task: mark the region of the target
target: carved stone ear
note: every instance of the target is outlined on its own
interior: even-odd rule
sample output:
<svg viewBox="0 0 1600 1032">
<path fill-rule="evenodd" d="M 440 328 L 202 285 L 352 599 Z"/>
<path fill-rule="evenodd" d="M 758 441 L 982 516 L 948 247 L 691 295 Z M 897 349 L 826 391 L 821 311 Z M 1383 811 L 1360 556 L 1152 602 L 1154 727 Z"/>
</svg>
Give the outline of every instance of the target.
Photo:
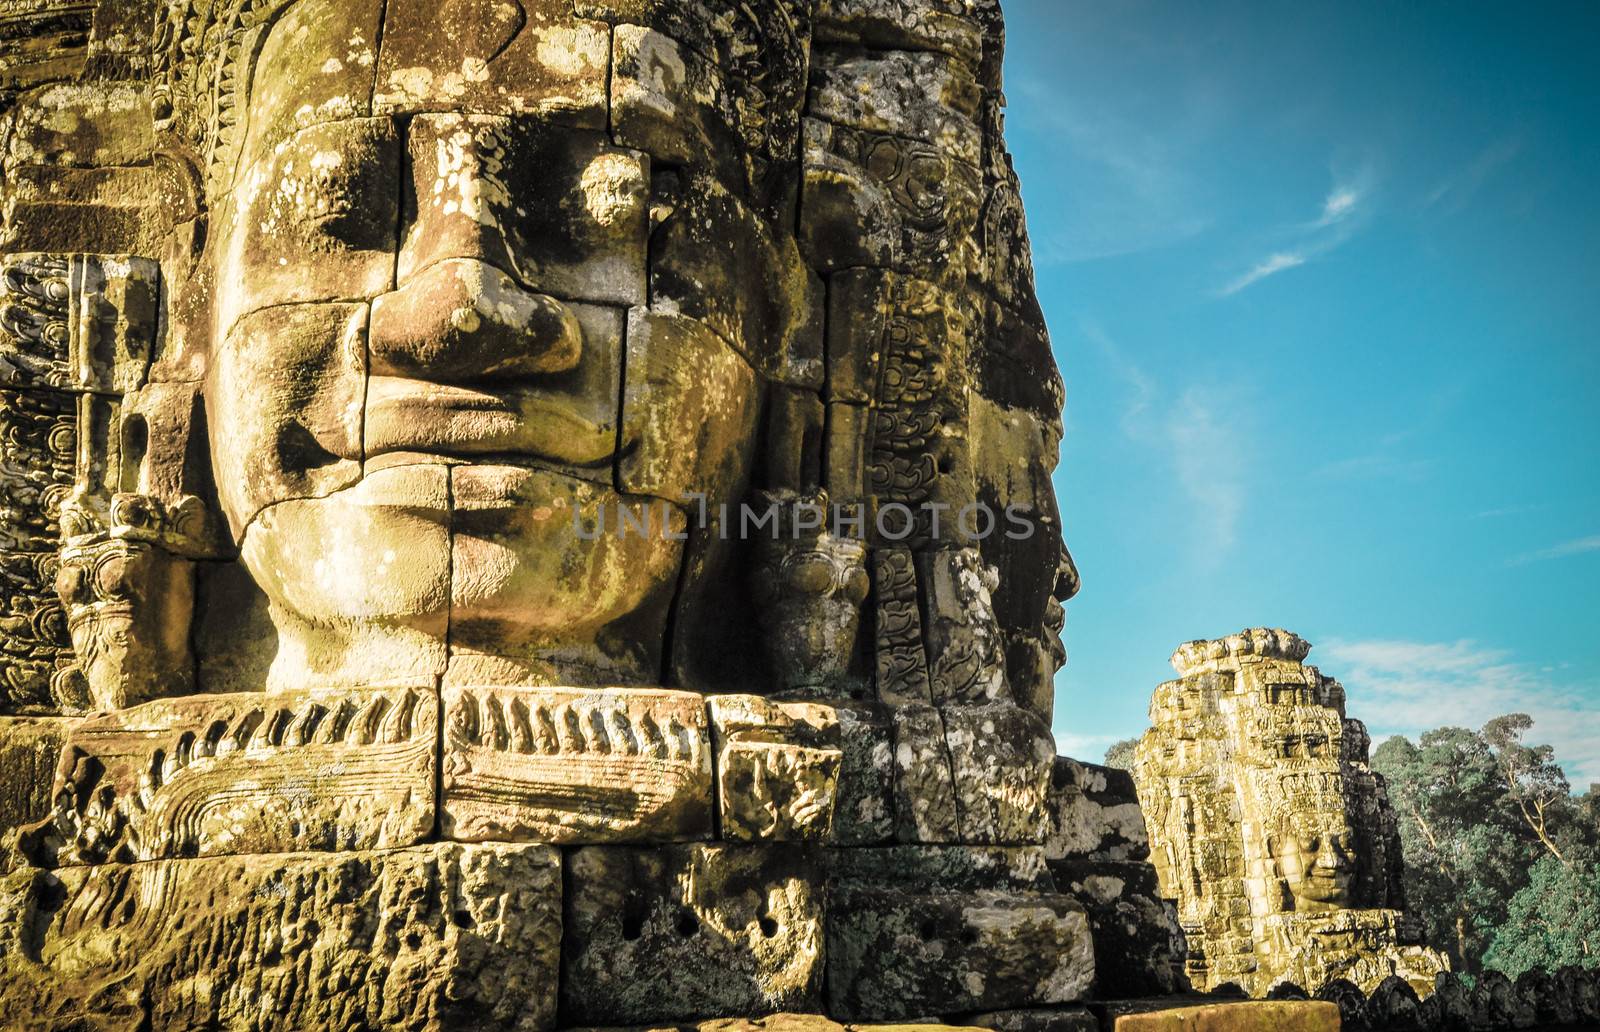
<svg viewBox="0 0 1600 1032">
<path fill-rule="evenodd" d="M 156 190 L 165 216 L 170 224 L 175 226 L 194 220 L 205 213 L 206 207 L 203 178 L 198 160 L 186 147 L 175 145 L 157 150 L 153 156 Z"/>
</svg>

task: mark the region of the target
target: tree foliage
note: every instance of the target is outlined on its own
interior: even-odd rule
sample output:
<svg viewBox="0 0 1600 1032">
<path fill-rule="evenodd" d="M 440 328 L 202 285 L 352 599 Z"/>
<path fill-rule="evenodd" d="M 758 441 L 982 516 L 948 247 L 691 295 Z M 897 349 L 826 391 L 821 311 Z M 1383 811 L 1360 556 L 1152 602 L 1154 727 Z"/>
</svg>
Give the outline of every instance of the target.
<svg viewBox="0 0 1600 1032">
<path fill-rule="evenodd" d="M 1484 966 L 1505 972 L 1511 978 L 1533 968 L 1551 971 L 1566 965 L 1589 967 L 1600 966 L 1600 863 L 1566 863 L 1552 855 L 1540 858 L 1530 871 L 1529 883 L 1510 900 L 1505 924 L 1498 930 L 1483 959 Z"/>
<path fill-rule="evenodd" d="M 1131 770 L 1134 762 L 1134 750 L 1139 740 L 1135 737 L 1116 742 L 1107 749 L 1104 756 L 1103 765 L 1107 767 L 1126 770 Z"/>
<path fill-rule="evenodd" d="M 1600 885 L 1593 876 L 1600 830 L 1593 798 L 1575 799 L 1550 746 L 1527 746 L 1523 741 L 1533 722 L 1526 714 L 1512 714 L 1491 720 L 1480 732 L 1449 726 L 1424 733 L 1416 744 L 1402 737 L 1389 738 L 1372 753 L 1373 767 L 1385 777 L 1400 826 L 1406 865 L 1405 886 L 1409 907 L 1423 921 L 1431 942 L 1449 952 L 1455 968 L 1474 974 L 1489 966 L 1513 975 L 1532 966 L 1547 966 L 1540 956 L 1587 957 L 1562 961 L 1598 965 L 1600 956 L 1583 952 L 1596 945 L 1595 931 L 1578 919 L 1585 914 L 1600 914 Z M 1527 919 L 1562 891 L 1589 894 L 1574 904 L 1569 926 L 1557 931 Z"/>
</svg>

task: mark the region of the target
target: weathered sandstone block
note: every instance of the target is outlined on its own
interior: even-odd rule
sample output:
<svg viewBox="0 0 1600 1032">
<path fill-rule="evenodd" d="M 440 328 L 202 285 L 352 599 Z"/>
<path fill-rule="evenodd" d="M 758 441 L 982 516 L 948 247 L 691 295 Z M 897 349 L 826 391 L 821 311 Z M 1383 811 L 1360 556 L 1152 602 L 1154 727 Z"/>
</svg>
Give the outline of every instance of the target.
<svg viewBox="0 0 1600 1032">
<path fill-rule="evenodd" d="M 1081 905 L 1056 891 L 1039 848 L 899 846 L 838 851 L 830 857 L 828 933 L 828 1013 L 850 1019 L 875 1020 L 998 1009 L 998 1005 L 1031 1006 L 1073 1002 L 1087 994 L 1095 965 L 1087 918 Z"/>
<path fill-rule="evenodd" d="M 560 856 L 548 846 L 434 844 L 381 852 L 215 857 L 13 873 L 0 896 L 6 937 L 0 940 L 0 962 L 7 988 L 0 996 L 0 1025 L 55 1030 L 157 1028 L 169 1032 L 222 1028 L 290 1032 L 309 1029 L 538 1030 L 554 1027 L 562 921 Z"/>
<path fill-rule="evenodd" d="M 945 707 L 940 710 L 949 747 L 962 842 L 1020 844 L 1041 842 L 1046 831 L 1046 803 L 1055 753 L 1054 740 L 1039 715 L 1011 704 Z"/>
<path fill-rule="evenodd" d="M 835 704 L 842 757 L 834 813 L 832 841 L 841 846 L 878 845 L 893 841 L 895 824 L 893 722 L 887 707 L 872 703 Z"/>
<path fill-rule="evenodd" d="M 822 981 L 823 925 L 819 871 L 808 852 L 790 844 L 752 846 L 690 845 L 647 848 L 587 847 L 567 853 L 562 981 L 562 1021 L 572 1024 L 618 1025 L 673 1021 L 711 1015 L 760 1014 L 780 1010 L 816 1010 Z"/>
<path fill-rule="evenodd" d="M 604 128 L 609 34 L 605 25 L 572 16 L 570 4 L 545 0 L 528 0 L 484 6 L 460 4 L 439 8 L 421 0 L 399 0 L 386 8 L 382 54 L 377 66 L 376 107 L 385 112 L 450 109 L 495 112 L 526 112 L 576 127 Z"/>
<path fill-rule="evenodd" d="M 895 809 L 897 841 L 934 843 L 959 841 L 959 821 L 951 772 L 951 760 L 942 717 L 935 707 L 923 704 L 906 704 L 894 709 Z"/>
<path fill-rule="evenodd" d="M 44 819 L 51 808 L 51 786 L 60 755 L 73 722 L 71 718 L 0 718 L 0 871 L 7 870 L 14 863 L 21 863 L 24 859 L 12 855 L 10 844 L 17 829 Z"/>
<path fill-rule="evenodd" d="M 1144 860 L 1149 854 L 1148 835 L 1130 772 L 1057 756 L 1054 761 L 1051 790 L 1048 803 L 1050 830 L 1043 846 L 1049 859 Z"/>
<path fill-rule="evenodd" d="M 831 838 L 841 762 L 838 717 L 830 706 L 807 703 L 775 703 L 758 696 L 715 696 L 708 702 L 716 755 L 717 797 L 720 837 L 734 841 L 827 841 Z"/>
<path fill-rule="evenodd" d="M 1181 1000 L 1149 1000 L 1107 1004 L 1094 1009 L 1103 1013 L 1102 1027 L 1115 1032 L 1338 1032 L 1341 1026 L 1338 1008 L 1330 1003 L 1314 1001 L 1250 1001 L 1202 1003 L 1197 998 L 1190 1006 L 1177 1005 Z"/>
<path fill-rule="evenodd" d="M 992 890 L 963 893 L 907 893 L 899 890 L 856 890 L 840 896 L 830 910 L 828 949 L 830 1013 L 854 1019 L 887 1019 L 930 1013 L 948 1013 L 992 1009 L 999 1004 L 1050 1005 L 1084 998 L 1093 978 L 1095 963 L 1086 914 L 1071 897 L 1042 893 L 1015 894 Z"/>
<path fill-rule="evenodd" d="M 1045 1009 L 1016 1009 L 987 1012 L 965 1016 L 962 1020 L 969 1025 L 996 1030 L 996 1032 L 1101 1032 L 1100 1023 L 1087 1008 L 1079 1006 L 1067 1006 Z"/>
<path fill-rule="evenodd" d="M 1144 862 L 1105 860 L 1051 860 L 1048 865 L 1059 891 L 1069 894 L 1085 907 L 1094 943 L 1096 963 L 1095 998 L 1118 999 L 1164 995 L 1188 988 L 1182 971 L 1186 945 L 1174 905 L 1161 897 L 1154 867 Z"/>
</svg>

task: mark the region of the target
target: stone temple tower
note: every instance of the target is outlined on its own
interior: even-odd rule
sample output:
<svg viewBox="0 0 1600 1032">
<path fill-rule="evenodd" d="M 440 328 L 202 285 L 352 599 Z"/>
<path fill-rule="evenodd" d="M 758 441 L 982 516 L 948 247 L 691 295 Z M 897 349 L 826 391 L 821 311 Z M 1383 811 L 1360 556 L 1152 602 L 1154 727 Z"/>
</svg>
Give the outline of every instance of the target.
<svg viewBox="0 0 1600 1032">
<path fill-rule="evenodd" d="M 1176 899 L 1188 946 L 1187 974 L 1199 989 L 1232 983 L 1257 996 L 1286 981 L 1312 992 L 1341 977 L 1368 992 L 1395 974 L 1426 995 L 1447 963 L 1443 955 L 1422 945 L 1404 912 L 1399 839 L 1381 778 L 1368 767 L 1368 736 L 1361 721 L 1345 717 L 1344 688 L 1303 661 L 1311 645 L 1286 630 L 1252 629 L 1222 639 L 1186 643 L 1171 656 L 1180 679 L 1159 686 L 1149 707 L 1152 726 L 1138 743 L 1134 771 L 1163 895 Z"/>
<path fill-rule="evenodd" d="M 1002 136 L 1002 20 L 995 0 L 24 0 L 0 4 L 0 859 L 0 1028 L 517 1029 L 668 1023 L 796 1011 L 861 1022 L 1074 1006 L 1095 988 L 1094 921 L 1051 870 L 1080 846 L 1046 848 L 1057 768 L 1049 714 L 1065 602 L 1078 588 L 1051 487 L 1064 399 L 1036 296 L 1019 188 Z M 1164 958 L 1148 958 L 1122 988 L 1173 985 Z M 1103 929 L 1125 925 L 1115 898 L 1100 898 Z"/>
</svg>

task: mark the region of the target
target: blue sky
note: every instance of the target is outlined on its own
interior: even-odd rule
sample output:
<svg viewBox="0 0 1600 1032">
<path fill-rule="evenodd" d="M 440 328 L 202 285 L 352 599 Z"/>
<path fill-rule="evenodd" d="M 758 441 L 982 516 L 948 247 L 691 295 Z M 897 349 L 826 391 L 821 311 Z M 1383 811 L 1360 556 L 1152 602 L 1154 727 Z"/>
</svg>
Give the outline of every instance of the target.
<svg viewBox="0 0 1600 1032">
<path fill-rule="evenodd" d="M 1287 626 L 1315 643 L 1312 660 L 1347 686 L 1351 710 L 1380 737 L 1445 724 L 1475 726 L 1504 711 L 1529 711 L 1579 787 L 1600 778 L 1600 174 L 1600 4 L 1373 3 L 1008 2 L 1007 129 L 1029 215 L 1039 289 L 1067 386 L 1066 435 L 1057 482 L 1068 540 L 1084 574 L 1084 591 L 1067 608 L 1068 665 L 1057 681 L 1056 736 L 1063 751 L 1088 758 L 1146 726 L 1145 705 L 1177 643 L 1257 625 Z"/>
</svg>

